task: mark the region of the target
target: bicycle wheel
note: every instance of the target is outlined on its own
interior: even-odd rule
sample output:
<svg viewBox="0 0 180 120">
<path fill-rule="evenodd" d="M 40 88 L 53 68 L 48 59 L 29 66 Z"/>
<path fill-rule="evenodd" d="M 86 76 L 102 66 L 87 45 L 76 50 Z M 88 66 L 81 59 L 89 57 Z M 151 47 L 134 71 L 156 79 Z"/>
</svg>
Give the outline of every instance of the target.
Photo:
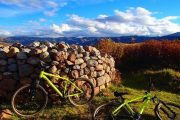
<svg viewBox="0 0 180 120">
<path fill-rule="evenodd" d="M 25 117 L 32 117 L 39 113 L 40 112 L 44 109 L 47 103 L 48 98 L 47 94 L 45 90 L 42 86 L 38 85 L 36 88 L 32 88 L 30 84 L 27 84 L 18 89 L 14 94 L 11 101 L 12 108 L 15 113 L 20 116 Z"/>
<path fill-rule="evenodd" d="M 156 104 L 155 111 L 156 117 L 160 120 L 180 120 L 180 106 L 173 103 L 166 103 L 163 102 L 159 103 L 157 106 Z"/>
<path fill-rule="evenodd" d="M 94 95 L 94 87 L 93 85 L 88 79 L 84 78 L 79 78 L 77 79 L 73 82 L 77 87 L 83 91 L 84 92 L 80 94 L 78 89 L 72 85 L 71 85 L 69 90 L 68 88 L 68 96 L 69 96 L 68 98 L 71 104 L 75 105 L 73 106 L 78 106 L 83 105 L 91 101 Z M 79 95 L 72 96 L 70 96 L 74 94 L 78 94 Z"/>
<path fill-rule="evenodd" d="M 115 116 L 112 115 L 112 113 L 118 106 L 122 104 L 121 102 L 114 101 L 110 101 L 112 102 L 106 103 L 101 105 L 97 108 L 96 109 L 94 112 L 93 116 L 93 120 L 132 120 L 132 119 L 128 113 L 123 106 L 120 110 L 119 110 L 117 115 Z"/>
</svg>

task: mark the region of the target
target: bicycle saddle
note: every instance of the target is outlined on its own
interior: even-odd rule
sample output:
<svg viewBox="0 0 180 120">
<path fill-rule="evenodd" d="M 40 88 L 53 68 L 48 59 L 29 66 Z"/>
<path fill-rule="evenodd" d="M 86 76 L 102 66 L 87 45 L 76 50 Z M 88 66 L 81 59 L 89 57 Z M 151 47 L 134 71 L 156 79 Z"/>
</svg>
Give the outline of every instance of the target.
<svg viewBox="0 0 180 120">
<path fill-rule="evenodd" d="M 115 91 L 114 94 L 115 97 L 123 96 L 124 95 L 128 95 L 128 93 L 126 92 L 121 92 Z"/>
</svg>

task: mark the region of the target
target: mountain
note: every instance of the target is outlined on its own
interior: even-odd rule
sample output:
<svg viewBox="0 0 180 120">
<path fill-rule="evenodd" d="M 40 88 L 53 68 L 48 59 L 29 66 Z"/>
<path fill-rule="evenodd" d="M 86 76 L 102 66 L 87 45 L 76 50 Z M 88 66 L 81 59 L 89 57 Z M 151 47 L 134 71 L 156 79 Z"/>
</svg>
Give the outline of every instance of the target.
<svg viewBox="0 0 180 120">
<path fill-rule="evenodd" d="M 35 41 L 42 41 L 59 42 L 65 42 L 69 44 L 73 44 L 86 45 L 93 45 L 95 44 L 104 37 L 60 37 L 56 38 L 46 37 L 35 37 L 19 36 L 13 36 L 15 37 L 11 37 L 3 38 L 3 41 L 5 41 L 9 43 L 13 43 L 18 41 L 19 42 L 25 45 L 27 45 Z M 175 33 L 170 35 L 162 36 L 153 37 L 147 36 L 129 36 L 113 37 L 106 37 L 109 38 L 116 42 L 129 43 L 134 42 L 138 43 L 140 42 L 144 42 L 150 40 L 160 40 L 158 41 L 165 40 L 171 40 L 180 39 L 180 32 Z"/>
<path fill-rule="evenodd" d="M 176 37 L 175 36 L 177 37 L 178 35 L 180 38 L 180 32 L 176 32 L 178 33 L 174 33 L 166 36 Z"/>
</svg>

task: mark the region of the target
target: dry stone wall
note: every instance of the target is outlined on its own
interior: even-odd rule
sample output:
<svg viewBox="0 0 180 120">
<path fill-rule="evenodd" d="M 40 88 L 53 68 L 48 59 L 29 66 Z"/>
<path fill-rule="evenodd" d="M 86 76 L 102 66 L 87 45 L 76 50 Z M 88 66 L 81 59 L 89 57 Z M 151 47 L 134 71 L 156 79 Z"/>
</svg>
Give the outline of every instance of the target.
<svg viewBox="0 0 180 120">
<path fill-rule="evenodd" d="M 69 66 L 72 66 L 72 70 L 68 76 L 73 79 L 81 77 L 90 79 L 94 86 L 96 95 L 101 90 L 107 87 L 109 83 L 113 80 L 115 73 L 115 63 L 114 59 L 110 56 L 106 54 L 101 54 L 95 47 L 89 46 L 69 45 L 65 43 L 55 43 L 45 42 L 41 43 L 39 42 L 35 42 L 27 46 L 24 46 L 18 43 L 8 46 L 0 48 L 0 96 L 10 97 L 15 89 L 24 84 L 31 83 L 31 81 L 37 78 L 39 74 L 40 68 L 40 60 L 41 60 L 48 64 L 50 67 L 47 72 L 63 75 L 67 74 L 70 68 Z M 55 82 L 57 81 L 52 81 Z"/>
</svg>

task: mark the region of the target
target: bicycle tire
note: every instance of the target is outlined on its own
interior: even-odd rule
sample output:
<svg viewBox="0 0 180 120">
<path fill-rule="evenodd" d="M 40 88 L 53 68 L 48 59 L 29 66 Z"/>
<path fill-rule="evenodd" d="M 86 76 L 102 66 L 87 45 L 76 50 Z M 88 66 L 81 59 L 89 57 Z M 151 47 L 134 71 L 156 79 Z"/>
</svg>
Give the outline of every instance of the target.
<svg viewBox="0 0 180 120">
<path fill-rule="evenodd" d="M 38 114 L 45 108 L 47 104 L 48 98 L 47 92 L 45 90 L 42 86 L 38 85 L 35 90 L 36 90 L 35 95 L 32 95 L 32 88 L 30 84 L 26 84 L 28 85 L 25 85 L 21 87 L 17 90 L 16 91 L 13 95 L 12 98 L 11 103 L 13 111 L 19 116 L 29 118 L 34 116 Z M 35 107 L 35 111 L 31 109 L 33 109 L 33 107 L 38 106 L 38 105 L 40 106 L 36 109 Z M 22 107 L 21 106 L 26 108 L 20 108 L 18 107 Z M 33 101 L 34 100 L 36 101 Z"/>
<path fill-rule="evenodd" d="M 155 109 L 155 113 L 156 117 L 160 120 L 180 120 L 180 106 L 173 103 L 169 103 L 161 102 L 160 103 L 156 105 Z"/>
<path fill-rule="evenodd" d="M 123 103 L 115 101 L 110 101 L 110 102 L 103 104 L 96 108 L 96 110 L 94 112 L 93 116 L 93 120 L 132 120 L 132 119 L 131 117 L 125 109 L 123 106 L 118 112 L 117 116 L 113 116 L 112 113 L 112 111 L 116 109 L 116 108 Z"/>
<path fill-rule="evenodd" d="M 80 106 L 86 104 L 90 102 L 94 96 L 94 84 L 93 86 L 92 82 L 85 78 L 79 78 L 74 81 L 74 82 L 76 86 L 82 90 L 83 90 L 83 94 L 80 96 L 69 96 L 68 99 L 71 104 L 75 106 Z M 68 95 L 75 94 L 76 92 L 76 90 L 74 86 L 72 84 L 68 90 Z"/>
</svg>

